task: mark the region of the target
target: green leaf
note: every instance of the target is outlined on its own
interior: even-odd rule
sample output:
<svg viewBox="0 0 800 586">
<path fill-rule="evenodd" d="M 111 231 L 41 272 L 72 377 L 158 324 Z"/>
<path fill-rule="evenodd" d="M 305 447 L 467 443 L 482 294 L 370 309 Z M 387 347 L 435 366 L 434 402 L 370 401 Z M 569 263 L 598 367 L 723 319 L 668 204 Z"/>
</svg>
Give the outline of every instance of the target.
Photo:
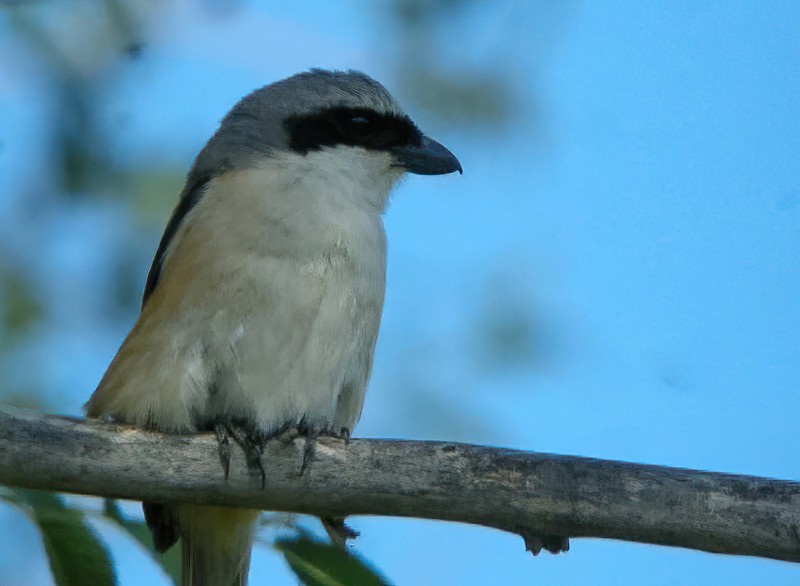
<svg viewBox="0 0 800 586">
<path fill-rule="evenodd" d="M 18 341 L 43 315 L 43 306 L 37 296 L 37 291 L 28 277 L 21 268 L 15 267 L 11 269 L 0 270 L 0 331 L 0 338 L 7 347 Z"/>
<path fill-rule="evenodd" d="M 274 547 L 284 555 L 289 566 L 305 586 L 382 586 L 390 584 L 364 561 L 353 554 L 333 545 L 302 536 L 295 538 L 276 539 Z"/>
<path fill-rule="evenodd" d="M 180 584 L 181 578 L 181 556 L 179 547 L 173 547 L 163 554 L 160 554 L 154 550 L 150 531 L 144 522 L 131 520 L 123 515 L 117 502 L 107 498 L 104 502 L 104 515 L 124 530 L 147 550 L 153 558 L 165 571 L 175 584 Z"/>
<path fill-rule="evenodd" d="M 41 532 L 51 571 L 57 586 L 83 586 L 89 584 L 98 586 L 113 585 L 117 584 L 112 562 L 104 545 L 86 522 L 83 512 L 70 507 L 56 494 L 44 492 L 19 489 L 14 489 L 7 500 L 25 508 Z"/>
</svg>

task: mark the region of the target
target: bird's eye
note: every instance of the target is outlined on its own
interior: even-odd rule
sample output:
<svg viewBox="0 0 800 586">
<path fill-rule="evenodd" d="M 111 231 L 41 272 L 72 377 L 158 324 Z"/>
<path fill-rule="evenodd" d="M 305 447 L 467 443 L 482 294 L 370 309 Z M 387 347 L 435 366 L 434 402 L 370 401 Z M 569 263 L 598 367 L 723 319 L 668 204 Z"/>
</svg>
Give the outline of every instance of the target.
<svg viewBox="0 0 800 586">
<path fill-rule="evenodd" d="M 356 143 L 361 144 L 366 143 L 372 137 L 376 130 L 375 124 L 371 118 L 366 115 L 360 114 L 355 114 L 347 118 L 343 130 L 346 136 L 347 136 Z"/>
</svg>

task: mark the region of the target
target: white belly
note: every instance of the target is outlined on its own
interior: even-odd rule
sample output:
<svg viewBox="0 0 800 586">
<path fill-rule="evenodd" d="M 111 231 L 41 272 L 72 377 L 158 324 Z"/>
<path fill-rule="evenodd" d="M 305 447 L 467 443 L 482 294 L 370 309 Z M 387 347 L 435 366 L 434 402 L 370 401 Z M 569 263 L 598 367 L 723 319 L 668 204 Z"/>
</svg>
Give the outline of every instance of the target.
<svg viewBox="0 0 800 586">
<path fill-rule="evenodd" d="M 381 316 L 384 295 L 386 245 L 380 210 L 354 205 L 345 188 L 326 195 L 318 191 L 331 188 L 320 183 L 307 190 L 288 191 L 286 185 L 264 185 L 266 175 L 255 169 L 226 175 L 223 181 L 213 182 L 171 244 L 158 285 L 87 407 L 87 413 L 172 432 L 207 429 L 210 424 L 228 420 L 247 421 L 266 435 L 287 425 L 302 424 L 322 430 L 352 429 L 361 412 Z"/>
<path fill-rule="evenodd" d="M 381 317 L 385 285 L 385 236 L 380 215 L 373 210 L 351 209 L 325 209 L 305 223 L 294 224 L 284 240 L 277 234 L 267 235 L 267 247 L 238 265 L 228 282 L 221 284 L 222 296 L 212 305 L 227 308 L 215 318 L 213 347 L 233 349 L 229 356 L 223 356 L 217 361 L 227 365 L 217 373 L 219 393 L 211 397 L 206 415 L 212 418 L 241 415 L 267 434 L 286 425 L 302 423 L 323 430 L 352 429 L 361 413 Z M 241 255 L 240 230 L 234 254 Z"/>
<path fill-rule="evenodd" d="M 213 416 L 254 409 L 257 426 L 267 433 L 285 425 L 302 423 L 325 430 L 352 429 L 361 412 L 379 326 L 384 292 L 384 267 L 354 263 L 351 257 L 317 259 L 299 267 L 291 263 L 268 261 L 271 282 L 259 283 L 268 294 L 257 299 L 264 304 L 256 303 L 234 328 L 235 367 L 220 377 L 223 404 L 212 403 Z M 237 396 L 242 404 L 236 405 Z"/>
</svg>

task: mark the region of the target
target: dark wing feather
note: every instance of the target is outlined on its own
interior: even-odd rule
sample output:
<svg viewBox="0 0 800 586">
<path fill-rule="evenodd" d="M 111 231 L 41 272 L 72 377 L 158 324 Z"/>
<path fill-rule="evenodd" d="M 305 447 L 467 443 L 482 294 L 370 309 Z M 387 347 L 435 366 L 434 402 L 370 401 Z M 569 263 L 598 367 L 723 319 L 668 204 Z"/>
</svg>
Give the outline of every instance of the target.
<svg viewBox="0 0 800 586">
<path fill-rule="evenodd" d="M 178 203 L 165 229 L 147 277 L 142 302 L 143 307 L 158 284 L 166 253 L 172 240 L 176 234 L 181 224 L 188 214 L 200 201 L 207 185 L 214 176 L 211 172 L 194 176 L 190 175 L 189 179 Z"/>
<path fill-rule="evenodd" d="M 158 284 L 166 253 L 181 224 L 188 214 L 200 201 L 207 185 L 214 175 L 209 173 L 194 177 L 190 177 L 178 203 L 165 229 L 147 277 L 142 303 L 143 307 Z M 175 509 L 168 505 L 158 503 L 144 502 L 143 507 L 146 523 L 151 532 L 156 551 L 162 553 L 171 547 L 178 540 L 180 528 Z"/>
<path fill-rule="evenodd" d="M 144 502 L 143 508 L 146 524 L 150 530 L 152 536 L 154 549 L 159 553 L 163 553 L 176 543 L 180 535 L 180 525 L 177 516 L 177 510 L 172 506 L 160 503 Z"/>
</svg>

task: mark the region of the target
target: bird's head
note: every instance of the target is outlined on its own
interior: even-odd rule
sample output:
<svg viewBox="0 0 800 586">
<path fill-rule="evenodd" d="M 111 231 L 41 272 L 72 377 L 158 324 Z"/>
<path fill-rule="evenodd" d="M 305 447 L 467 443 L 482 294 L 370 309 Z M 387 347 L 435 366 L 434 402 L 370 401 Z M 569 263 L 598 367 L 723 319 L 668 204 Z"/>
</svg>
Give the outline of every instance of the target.
<svg viewBox="0 0 800 586">
<path fill-rule="evenodd" d="M 324 182 L 354 182 L 365 187 L 364 192 L 388 191 L 405 172 L 424 175 L 436 175 L 462 171 L 459 161 L 447 148 L 422 133 L 383 86 L 363 73 L 352 71 L 342 72 L 315 69 L 266 86 L 246 96 L 224 118 L 218 130 L 197 158 L 192 173 L 198 175 L 269 164 L 277 166 L 289 177 L 314 177 Z"/>
</svg>

